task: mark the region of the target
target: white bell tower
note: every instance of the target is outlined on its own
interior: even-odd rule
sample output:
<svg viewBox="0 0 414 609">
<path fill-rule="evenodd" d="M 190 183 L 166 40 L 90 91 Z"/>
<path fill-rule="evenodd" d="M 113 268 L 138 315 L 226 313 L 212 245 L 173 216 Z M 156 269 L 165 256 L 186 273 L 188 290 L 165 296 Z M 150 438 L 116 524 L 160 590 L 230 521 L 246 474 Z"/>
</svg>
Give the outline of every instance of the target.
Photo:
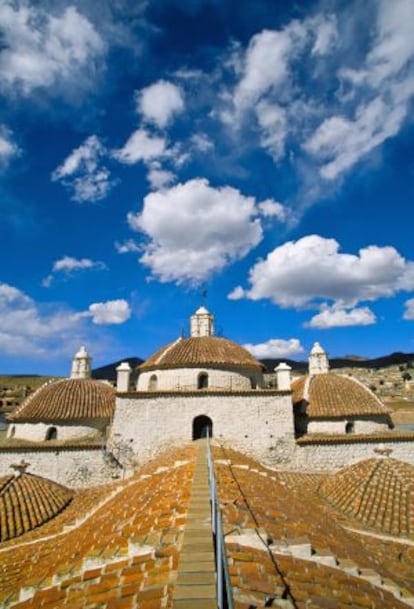
<svg viewBox="0 0 414 609">
<path fill-rule="evenodd" d="M 315 342 L 309 356 L 309 375 L 325 374 L 329 372 L 329 361 L 326 353 L 319 343 L 320 342 Z"/>
<path fill-rule="evenodd" d="M 212 336 L 214 333 L 214 317 L 203 305 L 190 317 L 190 331 L 191 337 L 197 337 Z"/>
<path fill-rule="evenodd" d="M 81 347 L 74 357 L 72 362 L 71 377 L 69 378 L 76 379 L 85 379 L 91 377 L 91 363 L 92 359 L 87 352 L 84 346 Z"/>
</svg>

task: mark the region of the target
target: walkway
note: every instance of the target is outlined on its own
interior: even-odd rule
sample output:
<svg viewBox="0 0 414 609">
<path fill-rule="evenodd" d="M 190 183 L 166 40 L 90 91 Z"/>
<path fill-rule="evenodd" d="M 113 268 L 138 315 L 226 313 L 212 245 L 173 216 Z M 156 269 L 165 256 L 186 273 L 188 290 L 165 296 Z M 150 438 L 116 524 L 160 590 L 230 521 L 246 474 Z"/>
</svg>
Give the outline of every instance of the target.
<svg viewBox="0 0 414 609">
<path fill-rule="evenodd" d="M 207 458 L 207 446 L 205 438 L 197 441 L 199 445 L 193 480 L 187 520 L 184 532 L 183 543 L 178 566 L 178 573 L 176 585 L 173 596 L 173 609 L 217 609 L 215 567 L 213 541 L 211 522 L 211 513 Z"/>
</svg>

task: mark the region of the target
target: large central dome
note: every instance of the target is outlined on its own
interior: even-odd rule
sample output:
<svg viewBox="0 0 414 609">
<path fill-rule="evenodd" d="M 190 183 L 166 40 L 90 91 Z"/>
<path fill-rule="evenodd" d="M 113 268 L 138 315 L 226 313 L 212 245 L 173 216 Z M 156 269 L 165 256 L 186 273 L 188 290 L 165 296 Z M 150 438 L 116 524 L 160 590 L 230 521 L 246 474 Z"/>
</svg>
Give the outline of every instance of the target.
<svg viewBox="0 0 414 609">
<path fill-rule="evenodd" d="M 160 349 L 143 363 L 139 366 L 139 371 L 183 367 L 216 366 L 236 366 L 247 367 L 261 370 L 263 367 L 248 351 L 239 345 L 225 338 L 213 336 L 180 338 L 173 342 L 168 344 Z"/>
<path fill-rule="evenodd" d="M 239 345 L 227 339 L 213 335 L 214 319 L 212 314 L 204 307 L 200 307 L 190 319 L 191 338 L 179 338 L 160 349 L 139 366 L 139 375 L 137 389 L 141 391 L 190 390 L 207 389 L 231 391 L 255 389 L 262 386 L 263 380 L 262 374 L 263 366 L 245 349 Z"/>
</svg>

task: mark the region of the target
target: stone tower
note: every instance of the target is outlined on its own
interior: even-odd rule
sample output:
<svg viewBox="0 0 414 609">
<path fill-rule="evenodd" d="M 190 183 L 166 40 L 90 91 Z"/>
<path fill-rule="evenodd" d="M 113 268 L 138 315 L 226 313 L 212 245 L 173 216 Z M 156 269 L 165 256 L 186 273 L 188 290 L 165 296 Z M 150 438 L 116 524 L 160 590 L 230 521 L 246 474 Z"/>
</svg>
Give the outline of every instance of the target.
<svg viewBox="0 0 414 609">
<path fill-rule="evenodd" d="M 92 359 L 87 352 L 84 346 L 81 347 L 74 357 L 72 362 L 71 377 L 69 378 L 76 379 L 85 379 L 91 377 L 91 363 Z"/>
<path fill-rule="evenodd" d="M 212 336 L 214 333 L 214 317 L 203 305 L 190 317 L 190 329 L 191 337 L 199 337 Z"/>
<path fill-rule="evenodd" d="M 326 353 L 319 343 L 320 342 L 315 342 L 309 356 L 309 375 L 325 374 L 329 372 L 329 361 Z"/>
</svg>

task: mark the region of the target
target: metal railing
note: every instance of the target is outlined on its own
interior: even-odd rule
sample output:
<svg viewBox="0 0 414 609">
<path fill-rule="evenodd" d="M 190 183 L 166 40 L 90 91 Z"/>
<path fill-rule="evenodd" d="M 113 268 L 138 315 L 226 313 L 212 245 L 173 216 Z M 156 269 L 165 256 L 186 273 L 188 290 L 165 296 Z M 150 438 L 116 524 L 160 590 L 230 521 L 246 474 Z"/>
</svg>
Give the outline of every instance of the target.
<svg viewBox="0 0 414 609">
<path fill-rule="evenodd" d="M 233 609 L 233 602 L 231 585 L 228 566 L 222 522 L 221 511 L 219 505 L 217 494 L 217 489 L 210 443 L 210 435 L 207 429 L 207 454 L 210 494 L 212 527 L 215 548 L 215 552 L 216 572 L 217 580 L 216 584 L 217 588 L 217 601 L 218 609 Z"/>
</svg>

